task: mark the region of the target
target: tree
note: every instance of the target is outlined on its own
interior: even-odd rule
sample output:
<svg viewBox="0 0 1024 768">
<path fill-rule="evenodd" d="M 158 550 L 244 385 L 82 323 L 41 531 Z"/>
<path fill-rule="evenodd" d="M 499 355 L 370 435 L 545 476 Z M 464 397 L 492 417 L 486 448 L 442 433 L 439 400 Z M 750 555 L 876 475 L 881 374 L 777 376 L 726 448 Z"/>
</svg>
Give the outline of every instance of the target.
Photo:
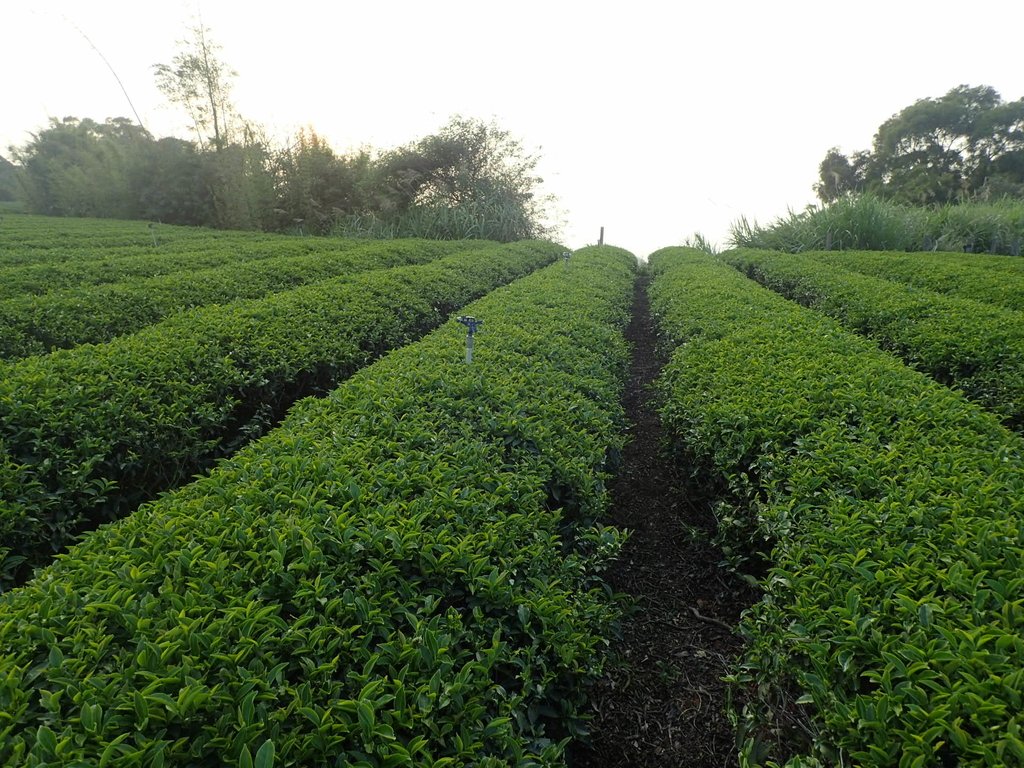
<svg viewBox="0 0 1024 768">
<path fill-rule="evenodd" d="M 232 141 L 235 114 L 231 99 L 232 79 L 238 75 L 219 58 L 220 46 L 212 41 L 209 29 L 201 24 L 191 29 L 192 37 L 180 43 L 185 48 L 173 58 L 171 64 L 155 64 L 157 87 L 172 102 L 185 108 L 189 115 L 200 149 L 211 143 L 215 151 L 221 151 Z"/>
<path fill-rule="evenodd" d="M 979 196 L 984 198 L 1005 196 L 1024 197 L 1024 98 L 1014 102 L 998 104 L 978 117 L 973 138 L 974 151 L 978 159 L 973 182 Z"/>
<path fill-rule="evenodd" d="M 270 226 L 273 210 L 274 182 L 269 144 L 258 127 L 242 119 L 236 112 L 231 100 L 232 79 L 238 75 L 219 56 L 220 46 L 213 42 L 209 29 L 201 24 L 191 29 L 191 37 L 181 42 L 183 49 L 167 64 L 154 64 L 158 89 L 172 102 L 185 108 L 190 117 L 198 144 L 212 208 L 210 220 L 214 226 L 233 229 L 260 229 Z"/>
<path fill-rule="evenodd" d="M 125 118 L 109 119 L 102 123 L 86 118 L 67 117 L 60 120 L 52 119 L 48 127 L 36 133 L 26 145 L 14 149 L 14 156 L 20 165 L 22 196 L 29 211 L 49 215 L 106 217 L 155 220 L 185 225 L 216 225 L 216 210 L 213 197 L 216 153 L 200 154 L 193 143 L 168 137 L 155 142 L 147 131 Z"/>
<path fill-rule="evenodd" d="M 1024 99 L 1006 104 L 992 87 L 960 85 L 938 99 L 927 98 L 919 100 L 885 121 L 875 134 L 872 149 L 847 158 L 835 148 L 829 150 L 819 168 L 819 181 L 814 187 L 822 202 L 831 202 L 848 191 L 868 191 L 896 201 L 915 204 L 941 204 L 990 195 L 995 189 L 1017 191 L 1024 189 Z"/>
<path fill-rule="evenodd" d="M 0 202 L 14 201 L 18 196 L 18 178 L 19 168 L 2 156 L 0 156 Z"/>
<path fill-rule="evenodd" d="M 817 196 L 824 202 L 832 202 L 852 192 L 860 191 L 863 186 L 863 170 L 862 165 L 858 163 L 856 157 L 852 160 L 841 153 L 838 147 L 833 147 L 828 152 L 819 166 L 819 182 L 814 185 L 814 190 Z"/>
<path fill-rule="evenodd" d="M 152 143 L 140 161 L 134 165 L 129 174 L 129 187 L 133 196 L 138 202 L 138 218 L 168 223 L 198 226 L 212 226 L 214 222 L 214 209 L 204 156 L 197 151 L 194 143 L 176 138 L 166 137 Z"/>
<path fill-rule="evenodd" d="M 33 212 L 54 215 L 132 218 L 138 215 L 138 201 L 130 186 L 129 180 L 133 168 L 145 154 L 153 139 L 148 132 L 126 118 L 114 118 L 101 123 L 88 119 L 67 117 L 62 120 L 52 119 L 48 127 L 35 134 L 25 146 L 14 150 L 14 156 L 21 167 L 22 183 L 26 205 Z"/>
<path fill-rule="evenodd" d="M 227 229 L 270 229 L 272 225 L 275 192 L 271 150 L 268 141 L 256 127 L 247 124 L 241 134 L 240 140 L 224 147 L 221 151 L 202 153 L 212 200 L 214 226 Z"/>
<path fill-rule="evenodd" d="M 303 232 L 324 233 L 329 231 L 340 217 L 365 212 L 368 207 L 364 195 L 370 174 L 368 155 L 364 152 L 348 157 L 338 155 L 312 127 L 300 130 L 292 145 L 278 154 L 276 166 L 278 182 L 276 210 L 278 228 L 287 229 L 296 228 Z"/>
<path fill-rule="evenodd" d="M 380 162 L 381 185 L 379 207 L 385 213 L 404 213 L 413 210 L 438 210 L 457 211 L 477 221 L 493 239 L 510 240 L 541 237 L 550 233 L 545 221 L 550 198 L 540 195 L 539 188 L 543 180 L 535 174 L 539 157 L 526 151 L 521 142 L 495 124 L 470 118 L 454 117 L 438 132 L 385 155 Z"/>
</svg>

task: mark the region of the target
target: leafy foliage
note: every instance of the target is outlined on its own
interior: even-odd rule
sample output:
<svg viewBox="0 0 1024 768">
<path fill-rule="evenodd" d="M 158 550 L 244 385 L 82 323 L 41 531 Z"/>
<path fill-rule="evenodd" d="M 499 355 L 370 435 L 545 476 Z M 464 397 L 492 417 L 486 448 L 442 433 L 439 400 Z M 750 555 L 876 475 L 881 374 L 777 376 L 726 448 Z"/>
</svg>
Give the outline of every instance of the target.
<svg viewBox="0 0 1024 768">
<path fill-rule="evenodd" d="M 179 224 L 211 225 L 223 228 L 260 229 L 268 222 L 275 194 L 271 163 L 267 144 L 250 131 L 243 132 L 241 141 L 226 146 L 219 152 L 199 153 L 194 145 L 174 138 L 155 140 L 149 133 L 122 117 L 101 123 L 69 117 L 58 122 L 55 118 L 26 145 L 15 150 L 27 209 L 36 214 L 155 220 Z"/>
<path fill-rule="evenodd" d="M 340 220 L 339 227 L 344 234 L 377 237 L 422 237 L 440 239 L 482 238 L 505 242 L 550 236 L 553 232 L 544 224 L 545 210 L 551 201 L 537 193 L 542 180 L 536 176 L 537 157 L 527 153 L 521 142 L 495 124 L 467 118 L 454 117 L 437 132 L 412 144 L 384 154 L 377 164 L 379 205 L 374 209 Z"/>
<path fill-rule="evenodd" d="M 1024 260 L 999 256 L 973 255 L 968 257 L 953 253 L 926 253 L 906 254 L 887 252 L 855 251 L 842 253 L 812 254 L 815 258 L 852 271 L 953 296 L 995 305 L 1019 312 L 1024 310 Z"/>
<path fill-rule="evenodd" d="M 132 180 L 135 166 L 152 139 L 148 132 L 122 117 L 99 124 L 92 120 L 67 117 L 62 120 L 51 119 L 48 127 L 33 135 L 33 140 L 14 152 L 14 159 L 21 167 L 21 179 L 25 201 L 31 211 L 45 215 L 104 216 L 119 218 L 133 218 L 137 212 L 137 202 L 133 198 Z"/>
<path fill-rule="evenodd" d="M 192 251 L 205 252 L 220 242 L 231 242 L 237 247 L 240 259 L 246 257 L 250 246 L 256 244 L 264 246 L 270 242 L 284 243 L 285 239 L 251 232 L 224 232 L 210 229 L 156 224 L 143 221 L 122 221 L 107 219 L 73 219 L 19 214 L 4 216 L 0 223 L 0 240 L 4 247 L 0 252 L 0 268 L 46 264 L 74 268 L 73 263 L 89 261 L 92 266 L 101 261 L 116 261 L 124 254 L 136 257 L 141 249 L 151 245 L 153 256 L 166 256 L 168 263 L 174 264 L 191 257 Z M 198 265 L 209 266 L 216 262 L 203 261 L 209 256 L 201 255 Z M 187 268 L 193 263 L 186 262 L 182 265 Z"/>
<path fill-rule="evenodd" d="M 699 232 L 695 232 L 690 236 L 685 239 L 682 243 L 683 247 L 692 248 L 702 251 L 710 255 L 716 254 L 718 250 L 712 242 L 708 240 L 706 236 Z"/>
<path fill-rule="evenodd" d="M 738 250 L 725 253 L 723 258 L 763 284 L 800 303 L 834 317 L 847 327 L 877 341 L 881 346 L 942 383 L 963 391 L 968 397 L 998 414 L 1011 429 L 1024 429 L 1024 317 L 1020 313 L 968 299 L 949 296 L 853 272 L 803 254 L 776 254 L 764 251 Z"/>
<path fill-rule="evenodd" d="M 282 236 L 197 229 L 164 225 L 152 226 L 145 222 L 115 222 L 97 219 L 77 220 L 19 214 L 6 216 L 0 224 L 0 300 L 31 295 L 41 295 L 64 289 L 129 282 L 135 279 L 177 274 L 276 257 L 294 257 L 314 254 L 322 249 L 347 250 L 356 244 L 338 240 L 326 243 Z"/>
<path fill-rule="evenodd" d="M 278 195 L 275 206 L 276 229 L 286 231 L 293 228 L 300 233 L 328 234 L 335 227 L 339 217 L 349 216 L 375 208 L 375 189 L 377 184 L 372 167 L 373 160 L 366 150 L 349 156 L 338 155 L 316 131 L 311 128 L 300 130 L 293 144 L 277 154 L 275 169 L 278 176 Z"/>
<path fill-rule="evenodd" d="M 264 296 L 362 271 L 426 262 L 465 249 L 469 246 L 400 239 L 386 243 L 357 243 L 335 240 L 301 244 L 304 255 L 243 260 L 207 269 L 52 292 L 42 296 L 26 296 L 0 301 L 0 358 L 13 359 L 89 343 L 102 343 L 134 332 L 186 309 Z M 268 244 L 267 252 L 277 249 L 275 244 Z M 127 265 L 122 260 L 117 269 Z M 231 248 L 227 241 L 221 247 Z"/>
<path fill-rule="evenodd" d="M 283 235 L 179 226 L 140 221 L 59 218 L 17 213 L 0 219 L 0 298 L 10 298 L 25 294 L 43 294 L 59 289 L 128 281 L 132 278 L 174 274 L 276 257 L 296 257 L 331 250 L 350 250 L 367 244 L 337 239 L 326 241 Z M 449 243 L 448 248 L 463 247 Z"/>
<path fill-rule="evenodd" d="M 627 354 L 621 331 L 627 317 L 636 260 L 615 248 L 594 248 L 575 253 L 570 269 L 555 264 L 465 308 L 487 322 L 472 367 L 462 363 L 463 327 L 455 322 L 359 373 L 325 399 L 301 402 L 281 427 L 224 463 L 208 476 L 97 531 L 24 587 L 0 596 L 0 691 L 5 707 L 0 765 L 56 766 L 114 761 L 119 765 L 188 764 L 387 766 L 532 766 L 561 764 L 566 723 L 573 724 L 582 683 L 598 673 L 614 608 L 596 580 L 603 562 L 616 552 L 622 536 L 596 523 L 606 504 L 605 478 L 622 439 L 620 398 Z"/>
<path fill-rule="evenodd" d="M 745 765 L 801 765 L 1002 766 L 1022 763 L 1024 617 L 1019 603 L 1024 562 L 1024 442 L 959 395 L 912 370 L 832 320 L 773 294 L 719 261 L 693 250 L 667 249 L 653 255 L 652 303 L 667 341 L 677 348 L 664 375 L 664 419 L 681 447 L 726 489 L 720 509 L 720 532 L 734 553 L 765 552 L 764 597 L 742 622 L 749 648 L 733 679 L 750 701 L 738 718 Z"/>
<path fill-rule="evenodd" d="M 241 301 L 182 312 L 158 324 L 103 345 L 79 347 L 7 365 L 0 386 L 0 547 L 4 558 L 29 558 L 19 572 L 67 544 L 83 523 L 115 519 L 165 488 L 173 487 L 268 428 L 296 397 L 326 390 L 382 354 L 439 325 L 450 312 L 486 292 L 556 259 L 563 249 L 551 243 L 531 242 L 506 246 L 484 245 L 420 266 L 398 267 L 324 281 L 257 300 Z"/>
</svg>

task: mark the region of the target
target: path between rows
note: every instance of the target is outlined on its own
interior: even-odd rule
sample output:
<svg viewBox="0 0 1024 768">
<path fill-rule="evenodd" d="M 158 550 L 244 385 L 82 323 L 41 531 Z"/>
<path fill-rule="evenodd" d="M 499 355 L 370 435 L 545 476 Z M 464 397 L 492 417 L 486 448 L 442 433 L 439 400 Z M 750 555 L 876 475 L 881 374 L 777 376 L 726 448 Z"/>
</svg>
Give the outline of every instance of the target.
<svg viewBox="0 0 1024 768">
<path fill-rule="evenodd" d="M 663 440 L 652 385 L 662 365 L 655 348 L 656 335 L 645 292 L 650 279 L 644 274 L 637 282 L 632 319 L 626 335 L 634 350 L 624 403 L 631 430 L 620 473 L 612 485 L 611 523 L 633 533 L 607 577 L 614 590 L 630 594 L 636 608 L 624 619 L 622 637 L 613 643 L 613 658 L 608 673 L 591 692 L 591 747 L 574 747 L 569 757 L 571 768 L 675 766 L 728 768 L 737 765 L 735 737 L 725 713 L 726 689 L 722 680 L 740 650 L 740 642 L 729 628 L 736 625 L 741 611 L 757 599 L 752 589 L 720 567 L 721 554 L 709 541 L 715 524 L 707 502 L 686 475 L 663 455 Z"/>
</svg>

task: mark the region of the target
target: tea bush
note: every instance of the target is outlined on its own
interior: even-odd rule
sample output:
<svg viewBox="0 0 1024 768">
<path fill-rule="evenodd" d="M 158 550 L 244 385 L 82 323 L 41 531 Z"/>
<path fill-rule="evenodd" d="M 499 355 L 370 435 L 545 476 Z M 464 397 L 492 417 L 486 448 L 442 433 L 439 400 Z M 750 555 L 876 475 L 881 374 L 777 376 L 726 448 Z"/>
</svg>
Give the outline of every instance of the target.
<svg viewBox="0 0 1024 768">
<path fill-rule="evenodd" d="M 628 352 L 621 332 L 628 317 L 636 260 L 616 248 L 594 247 L 488 295 L 463 310 L 484 320 L 472 366 L 463 362 L 464 327 L 454 322 L 356 374 L 326 398 L 301 402 L 282 425 L 199 480 L 93 532 L 24 587 L 0 595 L 0 765 L 11 766 L 157 765 L 532 766 L 561 764 L 583 683 L 598 673 L 614 608 L 598 578 L 602 563 L 616 552 L 622 536 L 597 522 L 606 505 L 605 481 L 622 441 L 621 396 Z"/>
<path fill-rule="evenodd" d="M 735 555 L 762 553 L 768 570 L 760 580 L 765 595 L 741 623 L 748 647 L 733 680 L 748 704 L 737 714 L 743 765 L 771 765 L 768 756 L 796 765 L 1003 766 L 1024 764 L 1024 609 L 1024 442 L 985 411 L 905 365 L 823 315 L 788 302 L 705 253 L 668 248 L 653 255 L 652 305 L 673 355 L 665 373 L 663 418 L 681 450 L 723 488 L 718 531 Z"/>
<path fill-rule="evenodd" d="M 81 526 L 117 518 L 157 492 L 178 485 L 270 426 L 298 396 L 327 390 L 386 351 L 405 344 L 440 324 L 454 308 L 556 259 L 563 249 L 551 243 L 528 243 L 484 246 L 419 266 L 400 267 L 326 281 L 261 299 L 195 309 L 104 345 L 79 347 L 6 365 L 0 387 L 0 584 L 22 576 L 28 566 L 42 561 L 67 544 Z"/>
</svg>

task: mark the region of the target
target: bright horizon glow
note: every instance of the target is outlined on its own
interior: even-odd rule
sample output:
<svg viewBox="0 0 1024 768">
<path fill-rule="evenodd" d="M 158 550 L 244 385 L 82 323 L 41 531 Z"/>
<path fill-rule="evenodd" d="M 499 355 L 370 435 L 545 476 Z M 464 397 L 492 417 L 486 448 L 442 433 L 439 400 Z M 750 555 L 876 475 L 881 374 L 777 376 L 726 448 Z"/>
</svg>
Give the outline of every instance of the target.
<svg viewBox="0 0 1024 768">
<path fill-rule="evenodd" d="M 609 242 L 643 257 L 698 232 L 724 246 L 730 224 L 742 216 L 765 223 L 813 203 L 818 164 L 832 145 L 848 152 L 869 148 L 878 124 L 918 99 L 940 96 L 960 84 L 993 86 L 1007 101 L 1024 97 L 1024 72 L 1019 63 L 1019 31 L 1024 25 L 1024 4 L 980 0 L 967 6 L 947 0 L 832 4 L 817 2 L 766 3 L 731 0 L 694 8 L 648 0 L 618 4 L 525 0 L 512 6 L 463 0 L 318 3 L 300 0 L 279 4 L 230 0 L 167 0 L 159 2 L 42 0 L 4 9 L 0 67 L 6 76 L 0 123 L 0 155 L 25 142 L 52 117 L 132 117 L 132 110 L 105 62 L 81 35 L 86 34 L 120 77 L 146 128 L 156 136 L 191 137 L 184 116 L 157 91 L 151 65 L 170 61 L 200 14 L 223 58 L 235 70 L 234 101 L 239 112 L 282 144 L 301 127 L 311 126 L 340 153 L 363 146 L 384 150 L 435 132 L 454 114 L 495 121 L 540 154 L 546 192 L 556 196 L 565 218 L 562 241 L 573 249 L 596 242 L 601 225 Z"/>
</svg>

